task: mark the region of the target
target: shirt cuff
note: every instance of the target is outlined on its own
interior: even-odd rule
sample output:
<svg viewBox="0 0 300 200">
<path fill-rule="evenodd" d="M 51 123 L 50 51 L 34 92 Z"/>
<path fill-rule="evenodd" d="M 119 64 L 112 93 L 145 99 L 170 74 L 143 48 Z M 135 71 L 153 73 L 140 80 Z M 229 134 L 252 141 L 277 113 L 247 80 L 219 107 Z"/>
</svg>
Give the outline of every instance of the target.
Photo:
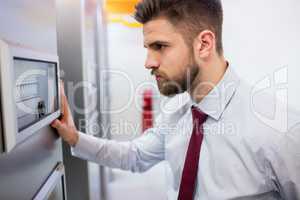
<svg viewBox="0 0 300 200">
<path fill-rule="evenodd" d="M 98 149 L 102 147 L 105 143 L 105 140 L 89 135 L 85 134 L 81 132 L 78 132 L 79 136 L 79 138 L 77 144 L 73 147 L 71 147 L 71 151 L 72 155 L 80 158 L 83 159 L 91 161 L 95 161 L 96 155 L 98 151 Z"/>
</svg>

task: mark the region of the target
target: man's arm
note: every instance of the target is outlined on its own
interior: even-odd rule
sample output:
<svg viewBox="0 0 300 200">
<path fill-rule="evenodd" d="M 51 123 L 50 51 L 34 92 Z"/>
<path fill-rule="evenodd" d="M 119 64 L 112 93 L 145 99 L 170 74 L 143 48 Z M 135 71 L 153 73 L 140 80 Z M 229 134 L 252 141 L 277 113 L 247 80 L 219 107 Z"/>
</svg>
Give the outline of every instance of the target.
<svg viewBox="0 0 300 200">
<path fill-rule="evenodd" d="M 130 142 L 118 142 L 110 140 L 102 139 L 91 136 L 78 132 L 75 126 L 65 94 L 63 86 L 61 85 L 62 118 L 62 119 L 54 121 L 51 125 L 52 127 L 56 128 L 59 134 L 72 148 L 73 155 L 109 167 L 141 172 L 146 170 L 164 159 L 164 135 L 160 133 L 159 128 L 153 128 L 148 130 L 140 137 Z"/>
<path fill-rule="evenodd" d="M 81 133 L 79 133 L 79 138 L 78 142 L 72 149 L 72 154 L 75 156 L 109 167 L 113 168 L 117 168 L 125 170 L 129 170 L 133 172 L 142 172 L 147 170 L 156 164 L 164 159 L 164 151 L 163 136 L 156 132 L 155 128 L 149 129 L 140 137 L 130 142 L 119 142 L 111 140 L 102 139 Z"/>
<path fill-rule="evenodd" d="M 267 168 L 269 172 L 268 174 L 271 181 L 276 187 L 276 189 L 280 194 L 283 199 L 289 200 L 300 199 L 300 138 L 300 130 L 299 128 L 287 133 L 280 133 L 283 135 L 276 136 L 279 142 L 276 145 L 269 149 L 267 156 L 268 157 Z"/>
</svg>

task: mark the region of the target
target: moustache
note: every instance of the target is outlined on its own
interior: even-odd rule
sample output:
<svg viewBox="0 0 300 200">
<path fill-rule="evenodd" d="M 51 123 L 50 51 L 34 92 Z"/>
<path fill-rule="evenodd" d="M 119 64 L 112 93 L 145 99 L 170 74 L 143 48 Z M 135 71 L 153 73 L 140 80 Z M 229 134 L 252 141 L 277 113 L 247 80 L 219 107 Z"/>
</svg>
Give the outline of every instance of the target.
<svg viewBox="0 0 300 200">
<path fill-rule="evenodd" d="M 164 76 L 160 73 L 159 72 L 158 70 L 154 69 L 151 71 L 151 75 L 153 76 L 157 76 L 162 77 Z"/>
</svg>

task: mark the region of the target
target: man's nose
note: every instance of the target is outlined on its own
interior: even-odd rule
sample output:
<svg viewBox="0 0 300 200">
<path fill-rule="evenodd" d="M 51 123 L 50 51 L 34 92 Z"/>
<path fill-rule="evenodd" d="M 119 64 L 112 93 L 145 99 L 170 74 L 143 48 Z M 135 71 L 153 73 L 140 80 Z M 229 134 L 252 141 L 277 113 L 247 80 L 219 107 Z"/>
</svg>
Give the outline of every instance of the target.
<svg viewBox="0 0 300 200">
<path fill-rule="evenodd" d="M 145 64 L 145 68 L 150 69 L 154 69 L 159 68 L 159 63 L 158 59 L 153 58 L 155 57 L 150 57 L 148 54 Z"/>
</svg>

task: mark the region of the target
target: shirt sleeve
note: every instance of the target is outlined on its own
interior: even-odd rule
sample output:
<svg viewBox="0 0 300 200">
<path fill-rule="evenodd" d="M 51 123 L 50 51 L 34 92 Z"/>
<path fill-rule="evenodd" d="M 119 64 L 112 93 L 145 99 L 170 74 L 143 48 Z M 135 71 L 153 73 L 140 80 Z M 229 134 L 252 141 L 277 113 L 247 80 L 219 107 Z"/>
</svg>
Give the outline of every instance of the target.
<svg viewBox="0 0 300 200">
<path fill-rule="evenodd" d="M 283 134 L 279 136 L 277 145 L 270 149 L 268 153 L 269 168 L 269 177 L 272 181 L 276 189 L 279 193 L 282 198 L 288 200 L 300 199 L 300 138 L 300 130 L 299 128 L 295 130 L 287 133 L 280 133 Z"/>
<path fill-rule="evenodd" d="M 134 140 L 129 142 L 118 142 L 116 141 L 98 138 L 88 135 L 79 132 L 79 138 L 78 142 L 75 147 L 71 147 L 72 155 L 74 156 L 97 163 L 101 165 L 113 168 L 117 168 L 125 170 L 129 170 L 133 172 L 142 172 L 147 170 L 156 164 L 164 159 L 164 135 L 161 133 L 159 128 L 151 128 L 144 132 L 141 136 Z"/>
</svg>

